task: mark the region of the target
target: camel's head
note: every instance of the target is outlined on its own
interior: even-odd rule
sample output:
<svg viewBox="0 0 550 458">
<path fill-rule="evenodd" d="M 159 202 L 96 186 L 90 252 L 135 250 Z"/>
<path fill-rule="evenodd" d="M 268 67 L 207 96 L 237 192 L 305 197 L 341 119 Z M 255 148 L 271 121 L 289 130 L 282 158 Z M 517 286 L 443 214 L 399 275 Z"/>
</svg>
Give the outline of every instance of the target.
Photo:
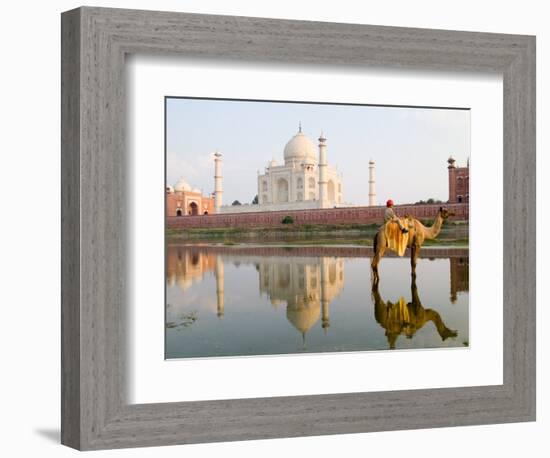
<svg viewBox="0 0 550 458">
<path fill-rule="evenodd" d="M 455 214 L 455 213 L 450 211 L 446 208 L 444 207 L 440 207 L 439 210 L 439 214 L 443 220 L 445 220 L 451 216 L 454 216 Z"/>
</svg>

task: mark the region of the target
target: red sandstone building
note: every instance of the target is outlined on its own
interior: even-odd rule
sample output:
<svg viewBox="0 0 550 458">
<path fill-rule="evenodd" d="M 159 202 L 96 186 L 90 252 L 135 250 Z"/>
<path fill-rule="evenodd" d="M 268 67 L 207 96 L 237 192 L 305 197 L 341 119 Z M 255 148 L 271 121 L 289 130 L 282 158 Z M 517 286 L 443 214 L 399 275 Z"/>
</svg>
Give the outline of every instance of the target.
<svg viewBox="0 0 550 458">
<path fill-rule="evenodd" d="M 181 178 L 174 187 L 167 185 L 166 192 L 166 215 L 170 217 L 173 216 L 198 215 L 206 215 L 215 213 L 214 198 L 209 196 L 204 196 L 200 189 L 192 189 L 190 185 Z"/>
<path fill-rule="evenodd" d="M 383 207 L 368 206 L 370 207 L 355 207 L 343 208 L 338 212 L 327 211 L 323 212 L 309 210 L 277 212 L 268 211 L 235 215 L 242 225 L 249 226 L 260 224 L 278 224 L 283 215 L 292 215 L 296 223 L 318 224 L 338 222 L 377 221 L 383 218 Z M 184 179 L 180 179 L 177 184 L 166 188 L 166 209 L 168 217 L 206 215 L 215 213 L 215 195 L 206 196 L 198 189 L 193 189 Z M 448 162 L 449 204 L 469 204 L 469 163 L 464 167 L 457 167 L 455 159 L 449 156 Z M 412 206 L 400 206 L 400 211 L 419 217 L 434 217 L 437 213 L 439 206 Z M 456 214 L 458 219 L 468 219 L 468 205 L 458 205 L 452 209 Z M 237 224 L 229 218 L 222 224 L 231 226 Z M 214 225 L 219 224 L 219 221 L 210 221 Z M 208 224 L 205 220 L 202 224 Z"/>
<path fill-rule="evenodd" d="M 465 167 L 455 167 L 455 158 L 449 157 L 448 161 L 449 189 L 449 203 L 469 203 L 469 161 Z"/>
</svg>

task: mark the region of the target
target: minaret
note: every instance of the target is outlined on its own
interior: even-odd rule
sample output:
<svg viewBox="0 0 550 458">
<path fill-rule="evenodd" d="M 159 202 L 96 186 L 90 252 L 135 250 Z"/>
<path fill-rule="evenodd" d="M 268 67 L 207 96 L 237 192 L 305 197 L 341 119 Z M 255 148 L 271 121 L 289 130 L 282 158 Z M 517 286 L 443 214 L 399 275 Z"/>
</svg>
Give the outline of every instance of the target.
<svg viewBox="0 0 550 458">
<path fill-rule="evenodd" d="M 375 175 L 375 164 L 374 160 L 371 159 L 369 162 L 369 206 L 376 206 L 376 196 Z"/>
<path fill-rule="evenodd" d="M 451 155 L 447 161 L 448 165 L 449 185 L 449 203 L 456 203 L 457 198 L 456 197 L 456 173 L 455 160 Z"/>
<path fill-rule="evenodd" d="M 221 319 L 224 315 L 224 269 L 223 260 L 219 254 L 216 259 L 215 272 L 216 285 L 217 307 L 217 316 Z"/>
<path fill-rule="evenodd" d="M 215 173 L 214 177 L 215 181 L 215 189 L 214 193 L 215 197 L 215 207 L 216 213 L 218 213 L 222 204 L 222 197 L 223 193 L 222 180 L 221 168 L 222 164 L 222 155 L 219 151 L 214 154 L 215 158 L 214 160 L 215 162 Z"/>
<path fill-rule="evenodd" d="M 328 196 L 327 179 L 326 172 L 327 162 L 326 143 L 326 139 L 322 132 L 318 140 L 319 140 L 319 176 L 318 180 L 319 188 L 319 202 L 320 208 L 324 208 L 328 207 Z"/>
</svg>

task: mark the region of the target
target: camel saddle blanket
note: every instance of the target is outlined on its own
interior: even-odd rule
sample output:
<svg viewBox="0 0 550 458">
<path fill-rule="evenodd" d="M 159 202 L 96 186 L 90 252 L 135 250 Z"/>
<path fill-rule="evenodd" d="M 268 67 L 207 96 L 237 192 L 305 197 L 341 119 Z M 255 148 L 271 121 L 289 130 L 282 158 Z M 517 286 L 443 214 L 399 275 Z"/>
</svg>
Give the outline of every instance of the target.
<svg viewBox="0 0 550 458">
<path fill-rule="evenodd" d="M 406 250 L 409 238 L 409 233 L 403 233 L 400 228 L 396 221 L 388 221 L 385 225 L 384 230 L 388 248 L 393 251 L 397 253 L 399 256 L 403 256 Z M 405 218 L 400 218 L 401 224 L 405 227 L 409 228 L 409 221 Z"/>
<path fill-rule="evenodd" d="M 398 302 L 394 303 L 388 302 L 389 307 L 388 314 L 388 323 L 392 323 L 396 329 L 394 330 L 399 334 L 402 330 L 403 326 L 411 324 L 411 316 L 408 304 L 404 298 L 400 296 Z"/>
</svg>

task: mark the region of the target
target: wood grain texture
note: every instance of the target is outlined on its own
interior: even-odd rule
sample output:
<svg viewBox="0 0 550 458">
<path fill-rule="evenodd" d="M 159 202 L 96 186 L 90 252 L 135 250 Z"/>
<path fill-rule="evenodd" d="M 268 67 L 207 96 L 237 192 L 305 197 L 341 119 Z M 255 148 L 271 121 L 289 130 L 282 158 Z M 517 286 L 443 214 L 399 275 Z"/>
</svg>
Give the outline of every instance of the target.
<svg viewBox="0 0 550 458">
<path fill-rule="evenodd" d="M 62 443 L 81 450 L 345 433 L 525 421 L 535 419 L 535 38 L 526 36 L 250 18 L 84 7 L 62 15 L 62 188 L 62 379 Z M 128 405 L 125 395 L 125 314 L 128 306 L 125 197 L 129 154 L 125 147 L 126 112 L 124 58 L 131 53 L 261 62 L 267 65 L 313 65 L 358 68 L 370 66 L 503 73 L 504 82 L 504 369 L 504 385 L 492 386 L 177 403 Z"/>
<path fill-rule="evenodd" d="M 61 295 L 62 306 L 61 347 L 62 372 L 61 377 L 61 408 L 62 412 L 61 435 L 62 443 L 76 448 L 80 447 L 80 342 L 78 328 L 80 320 L 80 280 L 79 276 L 80 260 L 80 208 L 79 204 L 80 188 L 80 166 L 79 162 L 80 140 L 80 25 L 80 15 L 78 10 L 65 13 L 62 21 L 61 40 L 61 89 L 62 94 L 61 107 L 62 124 L 61 139 L 61 186 L 62 190 L 61 199 L 62 217 L 61 226 L 62 236 L 61 251 L 62 261 L 61 280 L 62 284 Z"/>
</svg>

